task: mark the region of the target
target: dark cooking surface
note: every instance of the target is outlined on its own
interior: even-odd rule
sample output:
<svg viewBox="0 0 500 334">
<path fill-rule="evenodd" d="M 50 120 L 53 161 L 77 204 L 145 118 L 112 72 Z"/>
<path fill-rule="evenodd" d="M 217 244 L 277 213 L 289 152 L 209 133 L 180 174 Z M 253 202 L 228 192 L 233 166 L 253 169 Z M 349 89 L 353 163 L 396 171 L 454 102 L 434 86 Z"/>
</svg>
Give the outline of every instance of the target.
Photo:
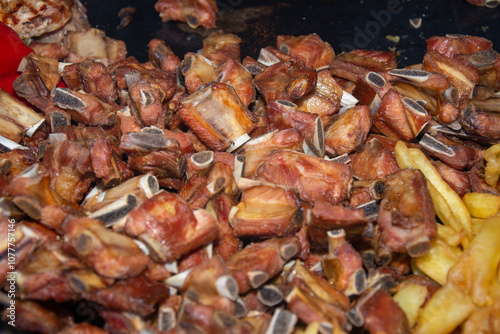
<svg viewBox="0 0 500 334">
<path fill-rule="evenodd" d="M 496 9 L 481 8 L 470 5 L 464 0 L 423 0 L 403 1 L 397 0 L 381 1 L 371 0 L 349 1 L 315 1 L 309 0 L 277 1 L 218 0 L 221 15 L 218 21 L 218 26 L 228 32 L 232 32 L 243 38 L 242 55 L 256 57 L 261 47 L 275 44 L 275 37 L 280 34 L 301 35 L 315 32 L 332 45 L 337 53 L 350 48 L 361 48 L 383 50 L 394 48 L 402 53 L 398 60 L 401 67 L 421 61 L 425 51 L 425 39 L 435 35 L 443 35 L 448 33 L 477 35 L 493 40 L 495 50 L 500 50 L 500 7 Z M 125 40 L 130 54 L 142 61 L 147 61 L 147 44 L 151 38 L 162 38 L 180 58 L 188 51 L 196 51 L 202 47 L 202 41 L 207 32 L 201 28 L 194 31 L 183 24 L 172 22 L 163 23 L 153 7 L 156 0 L 89 0 L 84 2 L 88 9 L 89 19 L 92 25 L 105 31 L 109 37 Z M 120 9 L 127 6 L 137 7 L 137 11 L 130 25 L 119 31 L 115 28 L 120 24 L 117 14 Z M 415 29 L 410 26 L 409 19 L 421 16 L 423 22 L 420 29 Z M 400 36 L 400 42 L 396 44 L 386 39 L 387 35 Z M 379 21 L 374 17 L 379 15 Z"/>
</svg>

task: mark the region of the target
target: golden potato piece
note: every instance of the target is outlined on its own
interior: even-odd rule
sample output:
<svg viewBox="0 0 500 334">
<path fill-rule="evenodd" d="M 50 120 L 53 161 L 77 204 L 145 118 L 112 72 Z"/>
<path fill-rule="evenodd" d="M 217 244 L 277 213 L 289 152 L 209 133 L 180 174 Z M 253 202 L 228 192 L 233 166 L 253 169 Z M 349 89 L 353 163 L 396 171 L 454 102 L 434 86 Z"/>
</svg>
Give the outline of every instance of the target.
<svg viewBox="0 0 500 334">
<path fill-rule="evenodd" d="M 484 153 L 484 158 L 486 161 L 485 172 L 484 177 L 487 184 L 493 187 L 496 187 L 499 179 L 500 173 L 500 144 L 496 144 L 487 149 Z"/>
<path fill-rule="evenodd" d="M 403 288 L 396 293 L 393 298 L 399 305 L 403 310 L 407 316 L 409 321 L 410 326 L 412 329 L 417 320 L 420 310 L 426 299 L 428 292 L 426 287 L 422 285 L 414 284 L 409 284 Z"/>
<path fill-rule="evenodd" d="M 480 193 L 472 192 L 464 195 L 463 200 L 472 216 L 478 218 L 487 218 L 497 213 L 500 209 L 500 197 L 492 194 L 486 193 Z"/>
<path fill-rule="evenodd" d="M 448 280 L 460 287 L 469 294 L 474 303 L 478 306 L 484 306 L 494 301 L 489 293 L 490 287 L 494 278 L 496 277 L 498 268 L 500 261 L 500 216 L 494 216 L 487 219 L 483 224 L 479 232 L 468 247 L 464 251 L 458 262 L 450 270 L 448 274 Z"/>
<path fill-rule="evenodd" d="M 475 308 L 474 304 L 468 294 L 455 284 L 447 284 L 436 292 L 422 310 L 418 319 L 418 323 L 412 334 L 445 334 L 450 333 L 468 318 Z"/>
<path fill-rule="evenodd" d="M 461 252 L 459 248 L 448 245 L 445 241 L 438 237 L 431 241 L 431 249 L 426 255 L 416 258 L 415 261 L 416 266 L 424 273 L 432 279 L 442 285 L 446 283 L 448 272 L 457 262 L 461 255 Z"/>
</svg>

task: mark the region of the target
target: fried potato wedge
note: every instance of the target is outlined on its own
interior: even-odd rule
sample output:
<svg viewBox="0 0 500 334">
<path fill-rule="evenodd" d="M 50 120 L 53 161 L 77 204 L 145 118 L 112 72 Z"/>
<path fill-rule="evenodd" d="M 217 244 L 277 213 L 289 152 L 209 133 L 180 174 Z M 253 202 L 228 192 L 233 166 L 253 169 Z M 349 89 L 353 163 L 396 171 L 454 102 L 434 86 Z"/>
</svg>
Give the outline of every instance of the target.
<svg viewBox="0 0 500 334">
<path fill-rule="evenodd" d="M 448 274 L 448 280 L 460 287 L 469 294 L 473 302 L 478 306 L 484 306 L 493 302 L 492 297 L 489 293 L 490 287 L 494 278 L 496 277 L 500 260 L 500 216 L 494 216 L 487 219 L 482 225 L 480 230 L 469 246 L 464 252 L 456 264 L 450 270 Z"/>
<path fill-rule="evenodd" d="M 455 284 L 447 284 L 437 291 L 422 310 L 418 319 L 418 322 L 412 334 L 445 334 L 450 333 L 467 319 L 474 310 L 475 306 L 468 294 Z"/>
<path fill-rule="evenodd" d="M 399 305 L 403 310 L 408 318 L 411 329 L 415 324 L 417 320 L 420 310 L 426 299 L 428 294 L 428 290 L 425 286 L 416 284 L 409 284 L 403 288 L 396 293 L 393 298 Z"/>
<path fill-rule="evenodd" d="M 496 144 L 487 149 L 484 153 L 484 158 L 486 161 L 484 177 L 487 184 L 495 188 L 499 180 L 500 172 L 500 144 Z"/>
<path fill-rule="evenodd" d="M 463 200 L 467 207 L 472 217 L 479 218 L 487 218 L 497 213 L 500 209 L 500 196 L 492 195 L 494 194 L 472 192 L 464 195 Z"/>
<path fill-rule="evenodd" d="M 453 247 L 449 245 L 442 239 L 438 237 L 431 241 L 431 247 L 429 253 L 423 256 L 419 257 L 414 260 L 417 267 L 426 275 L 438 283 L 442 285 L 446 283 L 448 272 L 458 261 L 462 252 L 458 247 Z"/>
</svg>

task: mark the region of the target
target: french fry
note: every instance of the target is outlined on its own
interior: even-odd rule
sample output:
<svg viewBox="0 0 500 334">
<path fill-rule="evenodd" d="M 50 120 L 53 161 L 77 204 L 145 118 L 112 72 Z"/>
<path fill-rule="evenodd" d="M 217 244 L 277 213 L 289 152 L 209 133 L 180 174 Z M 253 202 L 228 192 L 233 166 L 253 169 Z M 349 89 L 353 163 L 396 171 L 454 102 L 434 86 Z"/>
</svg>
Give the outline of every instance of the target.
<svg viewBox="0 0 500 334">
<path fill-rule="evenodd" d="M 483 223 L 481 228 L 478 233 L 469 246 L 464 252 L 457 263 L 450 269 L 447 280 L 460 287 L 469 294 L 472 300 L 477 306 L 481 307 L 493 302 L 492 297 L 489 293 L 490 287 L 494 278 L 496 277 L 500 260 L 500 216 L 494 216 L 489 218 Z"/>
<path fill-rule="evenodd" d="M 428 182 L 428 188 L 432 198 L 438 216 L 445 225 L 452 226 L 457 232 L 466 231 L 466 237 L 463 242 L 465 248 L 472 237 L 471 222 L 471 217 L 466 205 L 458 195 L 441 177 L 438 171 L 432 165 L 425 155 L 421 150 L 414 148 L 408 149 L 402 140 L 395 145 L 396 160 L 401 169 L 410 167 L 419 169 L 425 176 Z"/>
<path fill-rule="evenodd" d="M 420 312 L 420 310 L 426 299 L 428 294 L 428 290 L 425 286 L 416 284 L 409 284 L 403 288 L 396 293 L 393 298 L 399 305 L 405 313 L 409 321 L 410 327 L 411 329 L 415 324 L 417 319 Z"/>
<path fill-rule="evenodd" d="M 493 304 L 485 307 L 476 309 L 462 327 L 462 333 L 465 334 L 488 333 L 498 333 L 500 330 L 500 299 L 497 299 Z"/>
<path fill-rule="evenodd" d="M 444 240 L 447 244 L 453 247 L 459 246 L 461 242 L 466 234 L 466 232 L 464 231 L 458 232 L 452 227 L 444 225 L 437 223 L 437 232 L 440 238 Z M 474 225 L 472 225 L 473 227 L 473 233 L 474 231 Z"/>
<path fill-rule="evenodd" d="M 422 310 L 418 318 L 416 327 L 412 334 L 445 334 L 450 333 L 467 319 L 474 310 L 475 306 L 468 294 L 455 284 L 451 283 L 447 283 L 435 293 Z"/>
<path fill-rule="evenodd" d="M 484 158 L 486 161 L 484 177 L 487 184 L 495 188 L 499 180 L 500 172 L 500 144 L 496 144 L 487 149 L 484 153 Z"/>
<path fill-rule="evenodd" d="M 460 222 L 454 214 L 452 208 L 448 204 L 445 199 L 437 190 L 429 180 L 427 183 L 427 187 L 433 201 L 436 213 L 440 220 L 448 227 L 455 232 L 455 238 L 459 239 L 458 243 L 462 242 L 467 233 L 463 228 Z M 468 244 L 469 239 L 464 241 L 464 242 Z M 450 234 L 447 240 L 451 238 Z"/>
<path fill-rule="evenodd" d="M 457 262 L 461 255 L 461 250 L 457 247 L 453 247 L 449 245 L 443 240 L 438 237 L 431 241 L 431 247 L 429 253 L 420 257 L 414 259 L 416 266 L 429 277 L 440 284 L 444 286 L 449 271 Z"/>
<path fill-rule="evenodd" d="M 467 207 L 472 217 L 481 218 L 487 218 L 497 213 L 500 209 L 500 197 L 492 194 L 486 193 L 482 193 L 472 192 L 464 195 L 463 200 Z"/>
</svg>

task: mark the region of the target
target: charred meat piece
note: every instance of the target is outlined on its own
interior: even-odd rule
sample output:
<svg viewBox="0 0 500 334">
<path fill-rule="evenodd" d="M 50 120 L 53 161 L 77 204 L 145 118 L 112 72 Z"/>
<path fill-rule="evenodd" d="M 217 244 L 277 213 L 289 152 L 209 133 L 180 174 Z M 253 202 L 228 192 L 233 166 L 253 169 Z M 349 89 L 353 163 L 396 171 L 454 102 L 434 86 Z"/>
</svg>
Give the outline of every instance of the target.
<svg viewBox="0 0 500 334">
<path fill-rule="evenodd" d="M 329 127 L 325 129 L 325 149 L 330 155 L 335 156 L 346 153 L 350 153 L 355 149 L 361 147 L 365 141 L 371 126 L 371 110 L 366 106 L 357 106 L 347 110 L 335 121 Z"/>
<path fill-rule="evenodd" d="M 211 61 L 217 68 L 227 61 L 231 59 L 238 63 L 240 62 L 240 46 L 241 40 L 238 36 L 228 33 L 224 33 L 220 31 L 209 34 L 203 41 L 202 55 Z"/>
<path fill-rule="evenodd" d="M 84 270 L 84 265 L 74 257 L 63 250 L 59 241 L 50 241 L 37 248 L 29 258 L 21 264 L 18 269 L 17 282 L 20 296 L 24 299 L 45 300 L 54 300 L 58 302 L 65 302 L 70 300 L 79 299 L 79 291 L 73 289 L 73 282 L 71 273 Z"/>
<path fill-rule="evenodd" d="M 63 225 L 63 229 L 65 237 L 65 242 L 85 264 L 89 266 L 97 272 L 101 276 L 109 278 L 123 279 L 138 276 L 146 267 L 150 260 L 132 239 L 124 235 L 112 231 L 104 227 L 103 223 L 95 219 L 85 218 L 75 218 L 66 220 Z"/>
<path fill-rule="evenodd" d="M 405 169 L 390 175 L 386 177 L 387 181 L 386 183 L 385 194 L 380 204 L 380 211 L 378 219 L 379 233 L 378 242 L 379 254 L 386 254 L 390 256 L 394 252 L 408 253 L 411 257 L 417 257 L 426 254 L 430 248 L 430 240 L 436 236 L 437 232 L 434 207 L 426 186 L 425 178 L 419 170 Z"/>
<path fill-rule="evenodd" d="M 380 105 L 373 118 L 373 126 L 380 132 L 389 137 L 402 139 L 406 141 L 410 141 L 417 136 L 424 127 L 430 121 L 431 117 L 424 108 L 411 98 L 403 97 L 394 89 L 390 89 L 384 96 Z"/>
<path fill-rule="evenodd" d="M 470 169 L 482 155 L 482 150 L 467 143 L 462 143 L 457 140 L 453 140 L 441 134 L 430 134 L 426 133 L 419 142 L 419 145 L 429 154 L 439 159 L 451 167 L 459 170 Z"/>
<path fill-rule="evenodd" d="M 17 0 L 13 1 L 2 0 L 0 3 L 2 8 L 0 12 L 0 21 L 13 28 L 22 39 L 40 36 L 44 34 L 52 32 L 61 28 L 71 19 L 72 15 L 70 2 L 63 1 L 63 2 L 50 0 L 38 1 Z"/>
<path fill-rule="evenodd" d="M 66 60 L 66 61 L 74 63 L 81 63 L 87 58 L 100 61 L 107 65 L 126 59 L 127 50 L 124 42 L 107 37 L 103 31 L 93 28 L 84 31 L 68 31 L 65 38 L 65 44 L 70 52 Z"/>
<path fill-rule="evenodd" d="M 293 128 L 279 131 L 277 130 L 269 132 L 261 136 L 251 139 L 238 150 L 238 153 L 245 157 L 243 176 L 246 177 L 253 178 L 260 164 L 267 159 L 267 156 L 274 150 L 287 149 L 295 151 L 299 151 L 302 149 L 303 141 L 303 137 L 298 130 Z"/>
<path fill-rule="evenodd" d="M 233 88 L 227 84 L 219 83 L 212 83 L 205 88 L 183 99 L 181 107 L 179 111 L 179 115 L 183 120 L 196 134 L 202 141 L 212 149 L 217 151 L 226 150 L 232 151 L 241 145 L 249 139 L 248 133 L 253 129 L 255 120 L 247 108 L 241 102 Z"/>
<path fill-rule="evenodd" d="M 149 51 L 149 59 L 152 64 L 156 67 L 164 70 L 170 73 L 176 73 L 177 68 L 180 63 L 180 59 L 173 52 L 169 46 L 166 46 L 165 42 L 159 39 L 153 39 L 148 43 Z"/>
<path fill-rule="evenodd" d="M 348 314 L 348 318 L 354 326 L 364 328 L 371 334 L 383 332 L 390 333 L 398 333 L 405 334 L 412 333 L 406 315 L 398 304 L 394 301 L 389 293 L 382 289 L 370 289 L 363 294 Z"/>
<path fill-rule="evenodd" d="M 286 262 L 297 256 L 300 252 L 300 245 L 297 237 L 289 237 L 281 239 L 269 239 L 265 241 L 257 243 L 252 243 L 248 245 L 240 251 L 234 254 L 228 259 L 226 263 L 238 285 L 240 294 L 244 294 L 250 290 L 258 288 L 271 278 L 279 273 Z"/>
<path fill-rule="evenodd" d="M 324 42 L 317 34 L 309 34 L 311 35 L 299 36 L 298 37 L 281 35 L 277 37 L 277 47 L 282 51 L 305 62 L 305 67 L 313 67 L 317 69 L 329 66 L 335 56 L 335 52 L 328 42 Z"/>
<path fill-rule="evenodd" d="M 350 191 L 351 186 L 352 172 L 348 165 L 311 156 L 302 153 L 286 150 L 271 152 L 266 161 L 261 164 L 257 170 L 257 178 L 278 185 L 294 189 L 296 189 L 303 200 L 312 203 L 326 201 L 334 204 L 346 199 Z"/>
<path fill-rule="evenodd" d="M 462 126 L 467 133 L 474 134 L 497 140 L 500 139 L 500 115 L 496 112 L 482 111 L 473 101 L 467 104 L 469 105 L 464 106 L 463 110 L 460 116 L 459 121 Z"/>
<path fill-rule="evenodd" d="M 269 126 L 272 130 L 277 129 L 282 130 L 290 128 L 295 128 L 301 133 L 304 138 L 304 143 L 303 148 L 306 153 L 313 156 L 324 157 L 324 153 L 325 149 L 324 144 L 324 131 L 323 124 L 318 114 L 300 111 L 295 110 L 297 106 L 293 103 L 285 100 L 276 100 L 268 103 L 267 106 Z"/>
<path fill-rule="evenodd" d="M 166 283 L 180 290 L 185 294 L 186 298 L 194 297 L 195 301 L 201 304 L 213 307 L 216 309 L 230 313 L 234 313 L 235 306 L 234 302 L 238 296 L 238 286 L 236 281 L 231 275 L 230 271 L 223 260 L 219 256 L 215 256 L 210 259 L 191 269 L 187 274 L 184 272 L 169 278 Z"/>
<path fill-rule="evenodd" d="M 344 207 L 340 205 L 334 205 L 319 202 L 306 213 L 309 237 L 312 246 L 319 248 L 327 248 L 328 244 L 327 231 L 334 230 L 343 229 L 345 232 L 348 240 L 352 240 L 359 237 L 367 228 L 368 224 L 363 210 L 350 207 Z"/>
<path fill-rule="evenodd" d="M 291 101 L 299 99 L 313 90 L 316 84 L 316 71 L 312 69 L 308 69 L 288 62 L 278 62 L 255 76 L 254 81 L 260 92 L 264 97 L 267 102 L 275 100 L 286 100 Z"/>
<path fill-rule="evenodd" d="M 427 71 L 443 74 L 458 91 L 459 99 L 467 98 L 471 96 L 474 86 L 478 83 L 479 77 L 477 69 L 470 67 L 455 59 L 449 58 L 435 51 L 432 50 L 427 52 L 423 60 L 423 69 Z"/>
<path fill-rule="evenodd" d="M 104 102 L 92 95 L 71 90 L 62 88 L 55 88 L 51 94 L 55 105 L 67 111 L 74 120 L 89 125 L 100 125 L 102 126 L 116 124 L 116 110 L 111 105 Z"/>
<path fill-rule="evenodd" d="M 283 237 L 293 235 L 302 224 L 302 211 L 299 205 L 299 200 L 296 194 L 292 191 L 277 187 L 263 186 L 257 186 L 243 190 L 240 203 L 232 209 L 232 214 L 230 218 L 230 222 L 237 237 Z"/>
<path fill-rule="evenodd" d="M 469 177 L 467 173 L 453 168 L 446 164 L 440 161 L 433 161 L 432 163 L 443 179 L 461 198 L 467 193 L 471 191 L 471 187 Z"/>
<path fill-rule="evenodd" d="M 242 249 L 242 241 L 235 236 L 233 229 L 229 221 L 231 208 L 235 205 L 235 200 L 224 193 L 220 193 L 213 196 L 207 204 L 205 208 L 209 212 L 216 217 L 220 232 L 218 238 L 213 242 L 214 253 L 220 256 L 222 259 L 227 260 L 230 256 L 238 251 Z"/>
<path fill-rule="evenodd" d="M 399 170 L 399 167 L 392 152 L 388 149 L 376 138 L 372 138 L 371 140 L 366 141 L 362 148 L 361 152 L 352 154 L 351 157 L 353 169 L 353 175 L 357 178 L 363 180 L 385 178 L 386 175 L 391 174 Z"/>
<path fill-rule="evenodd" d="M 178 195 L 162 191 L 146 201 L 140 206 L 129 214 L 126 225 L 125 230 L 127 234 L 137 237 L 147 245 L 153 258 L 159 261 L 166 261 L 171 262 L 179 258 L 190 251 L 195 249 L 208 242 L 215 240 L 218 235 L 218 227 L 213 217 L 209 216 L 207 212 L 201 209 L 193 212 L 185 200 Z"/>
<path fill-rule="evenodd" d="M 218 78 L 218 82 L 225 83 L 231 85 L 235 90 L 242 103 L 247 107 L 248 107 L 255 97 L 255 91 L 253 83 L 253 79 L 251 73 L 246 70 L 243 66 L 232 59 L 228 59 L 221 68 L 220 74 Z"/>
<path fill-rule="evenodd" d="M 331 117 L 339 111 L 343 101 L 343 89 L 338 85 L 329 72 L 327 70 L 318 72 L 317 77 L 317 82 L 313 92 L 294 102 L 297 104 L 297 110 L 318 114 L 321 118 L 324 125 L 327 126 L 331 121 Z"/>
<path fill-rule="evenodd" d="M 435 51 L 447 57 L 451 58 L 455 55 L 462 54 L 468 54 L 480 51 L 492 49 L 492 42 L 482 37 L 462 35 L 446 35 L 446 37 L 436 36 L 429 38 L 426 42 L 428 51 Z"/>
<path fill-rule="evenodd" d="M 99 62 L 88 59 L 79 64 L 78 70 L 84 90 L 88 93 L 96 96 L 103 101 L 108 103 L 112 103 L 118 98 L 118 94 L 115 82 L 114 82 L 105 65 Z"/>
<path fill-rule="evenodd" d="M 83 297 L 88 300 L 98 303 L 108 309 L 119 311 L 125 311 L 137 314 L 141 316 L 145 317 L 154 312 L 157 304 L 165 299 L 169 296 L 169 290 L 165 284 L 153 281 L 146 277 L 141 275 L 136 277 L 120 280 L 108 287 L 92 289 L 84 293 Z"/>
<path fill-rule="evenodd" d="M 190 27 L 194 29 L 200 26 L 206 29 L 213 29 L 216 25 L 217 6 L 215 0 L 159 0 L 155 5 L 155 10 L 160 13 L 160 17 L 164 22 L 169 21 L 179 21 L 187 23 Z"/>
<path fill-rule="evenodd" d="M 77 143 L 70 141 L 60 141 L 52 144 L 47 147 L 43 158 L 42 164 L 50 174 L 50 185 L 61 197 L 70 202 L 77 203 L 81 200 L 93 181 L 93 170 L 90 150 Z"/>
<path fill-rule="evenodd" d="M 366 288 L 366 275 L 363 269 L 363 264 L 361 256 L 345 239 L 346 233 L 342 228 L 341 230 L 330 230 L 327 234 L 329 246 L 329 253 L 326 258 L 321 261 L 322 269 L 330 284 L 332 284 L 348 296 L 361 294 Z"/>
<path fill-rule="evenodd" d="M 213 66 L 212 62 L 201 55 L 194 53 L 189 52 L 185 55 L 183 60 L 181 64 L 182 68 L 181 72 L 184 76 L 186 91 L 191 94 L 195 92 L 209 83 L 217 80 L 218 75 L 216 70 Z"/>
</svg>

